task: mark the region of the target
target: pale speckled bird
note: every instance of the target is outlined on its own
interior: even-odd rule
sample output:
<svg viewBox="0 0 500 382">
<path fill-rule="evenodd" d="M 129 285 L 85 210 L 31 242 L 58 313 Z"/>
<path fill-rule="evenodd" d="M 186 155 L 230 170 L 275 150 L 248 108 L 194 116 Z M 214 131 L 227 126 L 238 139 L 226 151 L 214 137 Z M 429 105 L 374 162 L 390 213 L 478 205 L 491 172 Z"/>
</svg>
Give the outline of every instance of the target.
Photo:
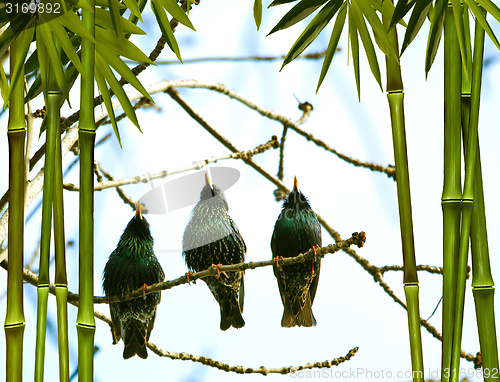
<svg viewBox="0 0 500 382">
<path fill-rule="evenodd" d="M 200 195 L 200 200 L 193 209 L 191 217 L 183 236 L 183 253 L 186 263 L 190 270 L 197 272 L 204 270 L 214 265 L 224 265 L 235 264 L 243 262 L 246 251 L 246 246 L 236 225 L 228 213 L 228 204 L 221 190 L 215 185 L 211 184 L 207 174 L 205 174 L 205 184 Z M 223 272 L 217 275 L 203 278 L 213 295 L 219 304 L 221 317 L 220 324 L 220 330 L 226 330 L 230 327 L 240 328 L 245 325 L 242 315 L 244 299 L 244 271 L 236 272 Z"/>
</svg>

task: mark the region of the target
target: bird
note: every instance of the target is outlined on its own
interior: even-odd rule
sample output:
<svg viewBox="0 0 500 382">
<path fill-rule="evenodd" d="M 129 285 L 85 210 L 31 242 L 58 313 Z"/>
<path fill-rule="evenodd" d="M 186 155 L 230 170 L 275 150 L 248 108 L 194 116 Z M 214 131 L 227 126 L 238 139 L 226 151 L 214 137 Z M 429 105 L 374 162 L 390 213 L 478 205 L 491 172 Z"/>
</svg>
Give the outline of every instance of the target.
<svg viewBox="0 0 500 382">
<path fill-rule="evenodd" d="M 200 199 L 193 209 L 191 216 L 183 235 L 183 254 L 186 264 L 190 270 L 196 272 L 205 270 L 212 266 L 217 267 L 244 262 L 246 247 L 245 243 L 234 221 L 228 213 L 228 204 L 222 191 L 215 185 L 211 183 L 207 173 L 205 173 L 205 184 L 200 194 Z M 246 325 L 242 315 L 244 300 L 244 271 L 220 272 L 219 269 L 216 275 L 203 278 L 220 307 L 220 329 L 224 331 L 231 327 L 240 328 Z"/>
<path fill-rule="evenodd" d="M 312 310 L 312 306 L 316 293 L 320 271 L 320 259 L 314 259 L 308 260 L 303 263 L 298 263 L 282 266 L 278 265 L 278 259 L 292 257 L 308 251 L 321 245 L 321 226 L 307 199 L 302 192 L 298 190 L 297 179 L 295 176 L 293 189 L 284 202 L 282 210 L 276 221 L 271 241 L 271 250 L 276 264 L 273 264 L 273 271 L 277 281 L 280 294 L 284 309 L 281 326 L 286 327 L 302 326 L 309 327 L 317 325 Z"/>
<path fill-rule="evenodd" d="M 138 201 L 135 215 L 129 222 L 122 235 L 115 250 L 110 255 L 103 272 L 103 289 L 107 297 L 118 296 L 165 280 L 164 272 L 153 251 L 153 239 L 148 221 L 142 214 L 142 206 Z M 140 358 L 147 359 L 146 343 L 149 339 L 155 320 L 157 306 L 160 302 L 162 292 L 153 292 L 146 295 L 126 301 L 109 303 L 112 323 L 113 344 L 117 344 L 121 337 L 124 342 L 123 358 L 127 359 L 137 354 Z"/>
</svg>

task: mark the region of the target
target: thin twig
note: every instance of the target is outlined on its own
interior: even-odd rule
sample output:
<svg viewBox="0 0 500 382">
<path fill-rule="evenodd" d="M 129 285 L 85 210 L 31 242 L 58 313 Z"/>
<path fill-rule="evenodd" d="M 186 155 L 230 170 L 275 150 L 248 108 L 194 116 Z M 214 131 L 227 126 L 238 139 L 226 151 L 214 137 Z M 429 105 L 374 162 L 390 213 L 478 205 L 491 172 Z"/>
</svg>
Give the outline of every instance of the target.
<svg viewBox="0 0 500 382">
<path fill-rule="evenodd" d="M 147 347 L 157 355 L 163 357 L 167 357 L 171 359 L 183 360 L 187 360 L 200 363 L 209 366 L 228 372 L 234 372 L 238 374 L 252 374 L 250 373 L 266 375 L 274 373 L 279 374 L 290 374 L 304 369 L 323 368 L 329 368 L 333 366 L 337 366 L 342 363 L 351 359 L 355 355 L 359 348 L 357 347 L 350 350 L 345 356 L 322 362 L 309 363 L 301 366 L 293 366 L 277 368 L 267 368 L 263 366 L 256 368 L 252 368 L 241 366 L 233 366 L 202 356 L 196 356 L 186 353 L 175 353 L 161 350 L 155 345 L 148 342 Z"/>
<path fill-rule="evenodd" d="M 132 184 L 142 183 L 146 183 L 152 180 L 166 177 L 172 175 L 194 170 L 198 170 L 211 163 L 215 163 L 223 160 L 236 159 L 248 160 L 253 156 L 264 152 L 270 149 L 279 147 L 279 143 L 276 136 L 273 136 L 270 141 L 260 145 L 253 149 L 246 151 L 238 151 L 232 154 L 216 158 L 212 158 L 194 162 L 193 164 L 169 171 L 165 170 L 154 174 L 149 174 L 116 180 L 101 181 L 95 184 L 94 191 L 100 191 L 109 188 Z M 63 186 L 66 190 L 73 191 L 79 191 L 79 187 L 70 183 L 64 183 Z"/>
<path fill-rule="evenodd" d="M 433 274 L 441 274 L 443 273 L 443 269 L 442 267 L 438 267 L 427 265 L 419 265 L 416 267 L 417 271 L 426 271 Z M 383 275 L 385 272 L 390 271 L 402 271 L 404 270 L 403 266 L 397 265 L 388 265 L 380 267 L 379 268 L 379 272 Z"/>
<path fill-rule="evenodd" d="M 182 87 L 199 88 L 203 88 L 221 93 L 242 103 L 266 117 L 277 121 L 293 130 L 303 137 L 328 151 L 330 151 L 341 159 L 356 166 L 367 168 L 373 171 L 383 172 L 389 177 L 395 179 L 395 167 L 391 165 L 386 167 L 373 163 L 360 161 L 339 152 L 311 134 L 306 132 L 300 128 L 298 124 L 293 122 L 288 118 L 271 110 L 261 107 L 232 90 L 221 84 L 205 83 L 194 81 L 184 81 Z M 169 89 L 165 90 L 168 94 Z"/>
<path fill-rule="evenodd" d="M 136 208 L 136 201 L 134 201 L 127 195 L 126 194 L 121 187 L 116 187 L 116 190 L 119 196 L 123 201 L 134 209 Z M 114 179 L 112 175 L 108 172 L 105 170 L 101 168 L 101 170 L 103 174 L 108 180 L 109 181 L 113 181 Z"/>
<path fill-rule="evenodd" d="M 249 61 L 273 61 L 285 59 L 287 55 L 281 55 L 279 56 L 257 56 L 235 57 L 209 57 L 190 59 L 183 59 L 182 63 L 177 60 L 160 60 L 154 61 L 158 65 L 188 64 L 196 63 L 228 61 L 232 62 Z M 320 52 L 300 55 L 295 59 L 305 59 L 314 60 L 319 59 L 325 56 L 327 50 Z M 124 62 L 129 63 L 137 63 L 137 61 L 129 60 L 124 60 Z M 337 48 L 337 51 L 340 51 L 340 48 Z"/>
</svg>

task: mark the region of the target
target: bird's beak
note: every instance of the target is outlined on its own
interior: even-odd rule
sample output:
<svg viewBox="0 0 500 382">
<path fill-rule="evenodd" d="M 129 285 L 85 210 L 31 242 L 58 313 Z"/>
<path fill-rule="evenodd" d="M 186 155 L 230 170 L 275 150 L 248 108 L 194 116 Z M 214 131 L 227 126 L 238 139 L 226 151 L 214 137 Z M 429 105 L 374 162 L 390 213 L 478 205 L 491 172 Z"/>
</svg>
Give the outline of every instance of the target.
<svg viewBox="0 0 500 382">
<path fill-rule="evenodd" d="M 214 195 L 215 197 L 215 192 L 209 177 L 208 172 L 205 172 L 205 179 L 206 187 L 207 185 L 210 189 L 213 197 Z"/>
<path fill-rule="evenodd" d="M 295 175 L 294 180 L 294 189 L 298 190 L 298 185 L 297 178 Z"/>
<path fill-rule="evenodd" d="M 143 219 L 142 218 L 142 205 L 140 201 L 138 201 L 136 205 L 136 217 L 138 214 L 139 218 Z"/>
</svg>

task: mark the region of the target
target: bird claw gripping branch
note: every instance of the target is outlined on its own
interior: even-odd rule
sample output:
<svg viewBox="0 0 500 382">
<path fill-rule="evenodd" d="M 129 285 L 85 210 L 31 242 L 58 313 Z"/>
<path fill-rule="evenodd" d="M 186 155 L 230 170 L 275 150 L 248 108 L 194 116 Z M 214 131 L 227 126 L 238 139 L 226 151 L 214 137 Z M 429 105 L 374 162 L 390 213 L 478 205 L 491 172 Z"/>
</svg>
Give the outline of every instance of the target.
<svg viewBox="0 0 500 382">
<path fill-rule="evenodd" d="M 220 272 L 222 271 L 220 270 L 223 265 L 220 263 L 216 265 L 214 264 L 212 264 L 212 269 L 213 267 L 216 271 L 215 277 L 218 278 L 219 278 L 221 273 L 225 275 L 227 279 L 228 278 L 229 278 L 228 274 L 224 271 Z"/>
</svg>

